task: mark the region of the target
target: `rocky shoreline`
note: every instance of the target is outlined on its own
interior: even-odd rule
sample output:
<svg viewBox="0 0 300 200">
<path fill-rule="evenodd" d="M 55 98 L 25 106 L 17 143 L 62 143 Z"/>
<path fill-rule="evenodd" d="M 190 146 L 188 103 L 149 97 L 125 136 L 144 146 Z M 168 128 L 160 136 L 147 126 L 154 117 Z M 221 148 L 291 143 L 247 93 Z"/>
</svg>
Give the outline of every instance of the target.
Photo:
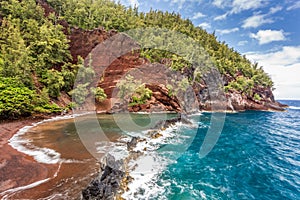
<svg viewBox="0 0 300 200">
<path fill-rule="evenodd" d="M 124 187 L 124 184 L 129 177 L 126 176 L 125 164 L 123 160 L 116 160 L 112 155 L 108 154 L 102 159 L 101 164 L 99 175 L 93 180 L 91 182 L 87 187 L 87 188 L 82 191 L 82 197 L 84 200 L 97 199 L 113 199 L 116 197 L 121 198 L 117 196 L 120 194 L 120 190 Z"/>
<path fill-rule="evenodd" d="M 115 159 L 114 156 L 108 153 L 106 156 L 104 156 L 100 163 L 100 170 L 98 176 L 90 182 L 90 183 L 82 192 L 82 199 L 86 200 L 97 199 L 109 200 L 116 199 L 118 200 L 125 199 L 121 197 L 123 193 L 129 190 L 128 185 L 133 179 L 130 175 L 130 171 L 133 169 L 129 169 L 128 163 L 132 160 L 136 160 L 139 156 L 143 155 L 143 152 L 134 150 L 139 142 L 145 142 L 147 143 L 146 139 L 142 139 L 138 137 L 132 137 L 131 140 L 126 143 L 129 156 L 124 159 L 118 160 Z M 180 114 L 179 113 L 177 117 L 162 121 L 159 121 L 153 129 L 149 130 L 148 134 L 150 138 L 155 139 L 163 136 L 161 133 L 161 131 L 169 127 L 174 125 L 179 122 L 190 125 L 191 123 L 188 119 Z M 148 151 L 145 147 L 144 151 Z"/>
</svg>

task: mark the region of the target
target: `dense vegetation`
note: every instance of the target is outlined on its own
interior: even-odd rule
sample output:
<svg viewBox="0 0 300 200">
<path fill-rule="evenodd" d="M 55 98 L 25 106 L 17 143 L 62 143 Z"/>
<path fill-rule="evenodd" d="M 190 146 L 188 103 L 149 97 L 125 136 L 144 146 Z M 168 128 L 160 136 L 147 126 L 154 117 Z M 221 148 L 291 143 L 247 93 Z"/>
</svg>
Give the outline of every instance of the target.
<svg viewBox="0 0 300 200">
<path fill-rule="evenodd" d="M 60 96 L 62 91 L 70 95 L 74 94 L 77 103 L 81 103 L 85 97 L 91 93 L 95 95 L 98 101 L 102 101 L 106 96 L 101 88 L 92 88 L 87 91 L 88 85 L 79 85 L 73 90 L 74 81 L 78 70 L 83 71 L 83 78 L 95 75 L 82 64 L 82 59 L 76 64 L 71 64 L 71 57 L 67 38 L 63 31 L 63 27 L 59 25 L 58 20 L 64 19 L 72 26 L 80 27 L 84 29 L 92 29 L 101 26 L 108 30 L 115 29 L 121 32 L 136 28 L 153 27 L 167 28 L 187 35 L 197 41 L 209 54 L 215 64 L 223 75 L 228 75 L 234 78 L 225 86 L 226 91 L 234 90 L 252 95 L 258 100 L 260 95 L 252 94 L 252 89 L 258 85 L 272 87 L 273 83 L 266 73 L 259 67 L 248 60 L 233 49 L 228 47 L 224 42 L 220 43 L 214 34 L 208 34 L 205 30 L 194 26 L 190 20 L 181 18 L 180 14 L 152 10 L 148 13 L 139 12 L 137 8 L 127 8 L 110 0 L 46 0 L 57 11 L 57 15 L 52 13 L 46 18 L 42 7 L 34 0 L 1 0 L 0 5 L 0 89 L 0 118 L 16 117 L 23 115 L 27 116 L 33 113 L 44 113 L 59 112 L 63 109 L 54 103 Z M 155 62 L 160 62 L 165 58 L 171 59 L 170 66 L 177 71 L 191 66 L 187 59 L 164 51 L 149 49 L 143 49 L 141 55 Z M 140 103 L 151 97 L 151 92 L 140 86 L 132 103 Z"/>
<path fill-rule="evenodd" d="M 121 32 L 136 28 L 155 27 L 165 28 L 185 34 L 198 42 L 209 53 L 210 57 L 223 75 L 227 74 L 235 78 L 225 86 L 225 91 L 234 90 L 252 95 L 252 89 L 258 85 L 269 87 L 273 87 L 273 83 L 269 76 L 265 73 L 261 67 L 258 67 L 257 63 L 251 63 L 247 58 L 228 46 L 225 42 L 219 42 L 214 34 L 209 34 L 200 27 L 195 27 L 189 19 L 184 19 L 177 13 L 164 12 L 157 10 L 151 10 L 147 13 L 139 12 L 137 8 L 127 8 L 120 4 L 117 4 L 109 0 L 58 0 L 47 0 L 60 14 L 60 17 L 68 21 L 72 26 L 76 26 L 85 29 L 91 29 L 102 26 L 108 29 L 115 29 Z M 191 66 L 185 61 L 188 59 L 181 59 L 177 56 L 168 52 L 150 49 L 144 49 L 141 54 L 153 62 L 159 62 L 164 58 L 168 58 L 172 59 L 171 68 L 178 70 Z M 151 38 L 152 40 L 161 39 L 159 35 Z"/>
<path fill-rule="evenodd" d="M 72 65 L 67 36 L 63 32 L 63 27 L 57 23 L 57 17 L 53 14 L 45 18 L 44 10 L 37 4 L 35 0 L 26 0 L 22 1 L 14 0 L 5 0 L 0 2 L 0 15 L 1 19 L 0 34 L 0 82 L 1 88 L 0 111 L 0 118 L 9 118 L 29 115 L 33 113 L 44 113 L 61 112 L 63 109 L 53 102 L 58 99 L 62 91 L 72 94 L 75 77 L 78 70 L 88 73 L 88 69 L 83 66 L 82 60 L 76 65 Z M 92 90 L 99 101 L 106 97 L 103 90 L 99 89 Z M 67 104 L 66 108 L 70 107 Z"/>
</svg>

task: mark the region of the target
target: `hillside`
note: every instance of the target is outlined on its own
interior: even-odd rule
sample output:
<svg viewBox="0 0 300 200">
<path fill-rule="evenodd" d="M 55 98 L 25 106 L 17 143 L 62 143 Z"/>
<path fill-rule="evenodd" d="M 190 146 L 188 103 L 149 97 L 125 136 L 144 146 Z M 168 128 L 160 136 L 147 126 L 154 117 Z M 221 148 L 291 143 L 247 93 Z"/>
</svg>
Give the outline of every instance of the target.
<svg viewBox="0 0 300 200">
<path fill-rule="evenodd" d="M 84 99 L 94 94 L 96 99 L 96 110 L 113 112 L 126 110 L 133 111 L 183 111 L 179 96 L 166 84 L 144 84 L 135 77 L 121 78 L 133 69 L 139 69 L 146 65 L 154 71 L 146 76 L 154 78 L 165 71 L 158 70 L 163 66 L 188 77 L 187 84 L 193 88 L 200 110 L 212 110 L 212 100 L 204 74 L 194 77 L 196 68 L 195 63 L 190 63 L 188 58 L 166 51 L 148 48 L 142 48 L 122 55 L 114 60 L 105 70 L 101 77 L 97 77 L 99 69 L 84 64 L 84 59 L 88 59 L 91 51 L 96 47 L 121 32 L 137 28 L 163 28 L 187 35 L 204 48 L 221 75 L 222 81 L 222 88 L 225 92 L 226 102 L 223 108 L 236 111 L 247 110 L 282 110 L 282 105 L 276 102 L 272 93 L 273 83 L 270 78 L 257 63 L 253 63 L 223 42 L 218 41 L 215 35 L 193 25 L 190 20 L 181 18 L 180 14 L 152 10 L 148 13 L 139 12 L 137 8 L 128 8 L 108 0 L 46 0 L 24 0 L 20 2 L 16 0 L 5 0 L 0 2 L 0 18 L 1 22 L 0 35 L 0 118 L 3 119 L 48 113 L 59 113 L 72 108 L 89 107 L 94 106 L 84 105 Z M 78 84 L 73 88 L 78 71 L 82 80 L 98 79 L 96 88 L 86 84 Z M 101 58 L 92 60 L 94 66 L 98 66 L 107 59 L 103 54 Z M 118 97 L 123 101 L 110 101 L 113 96 L 113 91 L 120 91 Z M 150 35 L 153 40 L 158 40 L 162 37 Z M 133 95 L 128 96 L 130 89 Z M 72 94 L 76 101 L 72 102 Z"/>
</svg>

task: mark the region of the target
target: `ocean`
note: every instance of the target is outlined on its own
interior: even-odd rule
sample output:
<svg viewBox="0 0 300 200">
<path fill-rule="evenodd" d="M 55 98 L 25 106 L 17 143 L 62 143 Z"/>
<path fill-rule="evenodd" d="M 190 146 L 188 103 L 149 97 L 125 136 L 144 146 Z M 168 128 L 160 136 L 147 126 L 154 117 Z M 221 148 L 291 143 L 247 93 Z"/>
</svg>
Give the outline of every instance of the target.
<svg viewBox="0 0 300 200">
<path fill-rule="evenodd" d="M 276 200 L 289 199 L 293 200 L 300 199 L 300 101 L 281 101 L 282 103 L 290 105 L 286 112 L 270 112 L 250 111 L 237 113 L 227 114 L 222 132 L 216 144 L 210 153 L 204 158 L 199 158 L 199 151 L 210 124 L 211 113 L 203 113 L 199 116 L 192 117 L 194 121 L 200 124 L 195 128 L 182 127 L 180 131 L 176 128 L 178 136 L 169 139 L 168 144 L 169 148 L 164 148 L 157 156 L 156 160 L 168 160 L 166 164 L 156 171 L 160 172 L 151 176 L 150 180 L 141 182 L 136 184 L 135 191 L 125 196 L 129 199 L 207 199 L 269 199 Z M 188 143 L 186 151 L 182 151 L 181 146 Z M 190 136 L 193 138 L 191 143 L 188 141 Z"/>
<path fill-rule="evenodd" d="M 236 113 L 227 113 L 220 133 L 212 137 L 216 141 L 208 140 L 212 150 L 205 156 L 200 156 L 199 152 L 212 125 L 212 118 L 218 117 L 211 113 L 200 113 L 190 116 L 191 124 L 178 123 L 160 132 L 162 136 L 157 138 L 150 138 L 148 132 L 148 125 L 160 119 L 174 117 L 174 114 L 162 114 L 96 115 L 102 129 L 111 141 L 103 143 L 90 139 L 89 143 L 94 142 L 98 154 L 110 153 L 119 158 L 128 156 L 126 142 L 130 140 L 133 135 L 148 139 L 140 142 L 134 150 L 144 153 L 129 163 L 130 174 L 134 180 L 128 185 L 129 190 L 122 195 L 126 199 L 151 199 L 156 200 L 175 199 L 261 199 L 265 200 L 300 199 L 300 101 L 280 101 L 291 106 L 284 112 L 273 112 L 251 111 Z M 21 132 L 11 139 L 11 145 L 15 148 L 34 157 L 38 162 L 49 164 L 60 164 L 55 177 L 45 181 L 32 188 L 9 194 L 13 198 L 24 194 L 28 197 L 35 192 L 35 197 L 49 199 L 56 197 L 74 199 L 80 196 L 81 189 L 85 187 L 88 181 L 87 177 L 95 176 L 95 172 L 99 166 L 94 163 L 93 156 L 86 149 L 87 145 L 78 134 L 78 128 L 72 119 L 62 121 L 51 121 Z M 85 117 L 80 122 L 85 134 L 91 139 L 98 127 L 93 125 L 91 117 Z M 72 173 L 76 168 L 77 174 Z"/>
</svg>

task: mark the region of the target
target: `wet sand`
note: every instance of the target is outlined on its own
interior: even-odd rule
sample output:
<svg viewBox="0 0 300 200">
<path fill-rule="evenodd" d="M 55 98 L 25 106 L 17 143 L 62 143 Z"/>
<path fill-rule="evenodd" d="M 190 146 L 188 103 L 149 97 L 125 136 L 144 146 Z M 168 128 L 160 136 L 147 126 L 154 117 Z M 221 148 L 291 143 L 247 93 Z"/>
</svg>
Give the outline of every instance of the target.
<svg viewBox="0 0 300 200">
<path fill-rule="evenodd" d="M 0 152 L 1 150 L 0 159 L 0 199 L 38 199 L 42 198 L 51 199 L 75 199 L 80 197 L 80 193 L 83 186 L 88 184 L 93 177 L 97 173 L 98 167 L 95 159 L 90 159 L 85 163 L 69 163 L 47 164 L 40 163 L 36 161 L 31 157 L 16 150 L 8 144 L 8 140 L 22 128 L 25 126 L 29 126 L 36 122 L 44 120 L 41 118 L 35 119 L 29 118 L 27 119 L 2 123 L 0 125 Z M 75 180 L 74 174 L 79 175 L 81 180 Z M 71 189 L 66 190 L 66 186 Z M 88 172 L 90 176 L 86 176 Z"/>
<path fill-rule="evenodd" d="M 53 176 L 58 166 L 59 165 L 49 165 L 37 163 L 32 157 L 26 155 L 19 152 L 14 149 L 8 144 L 8 140 L 20 129 L 25 126 L 31 125 L 32 123 L 40 121 L 42 119 L 25 119 L 23 120 L 15 121 L 3 123 L 0 124 L 0 152 L 1 150 L 0 159 L 0 198 L 4 198 L 2 197 L 5 196 L 5 192 L 2 192 L 14 188 L 24 186 L 35 182 L 41 180 L 48 178 L 49 176 Z M 26 174 L 26 177 L 23 176 Z"/>
</svg>

